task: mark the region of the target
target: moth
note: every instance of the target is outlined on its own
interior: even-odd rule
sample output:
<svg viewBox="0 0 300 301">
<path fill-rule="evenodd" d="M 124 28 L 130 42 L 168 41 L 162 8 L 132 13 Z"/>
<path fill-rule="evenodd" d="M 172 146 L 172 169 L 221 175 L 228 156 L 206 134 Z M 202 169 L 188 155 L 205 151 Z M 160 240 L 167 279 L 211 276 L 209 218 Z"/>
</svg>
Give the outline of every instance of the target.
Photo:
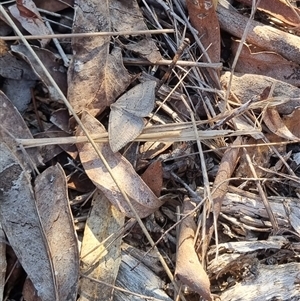
<svg viewBox="0 0 300 301">
<path fill-rule="evenodd" d="M 129 142 L 134 140 L 142 131 L 145 125 L 143 116 L 144 118 L 153 110 L 155 103 L 155 93 L 156 81 L 147 81 L 137 85 L 124 94 L 114 103 L 110 106 L 111 110 L 109 117 L 108 134 L 109 132 L 109 143 L 113 152 L 117 152 L 119 150 Z"/>
</svg>

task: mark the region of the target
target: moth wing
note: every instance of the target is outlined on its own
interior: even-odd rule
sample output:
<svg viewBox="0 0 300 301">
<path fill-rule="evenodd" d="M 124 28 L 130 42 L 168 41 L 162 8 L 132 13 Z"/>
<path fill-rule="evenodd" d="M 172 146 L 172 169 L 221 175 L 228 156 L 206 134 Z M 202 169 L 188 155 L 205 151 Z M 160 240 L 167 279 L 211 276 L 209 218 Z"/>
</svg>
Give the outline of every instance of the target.
<svg viewBox="0 0 300 301">
<path fill-rule="evenodd" d="M 153 110 L 155 101 L 155 93 L 156 81 L 147 81 L 138 85 L 137 85 L 119 98 L 114 104 L 116 106 L 123 109 L 132 114 L 139 117 L 145 117 Z"/>
<path fill-rule="evenodd" d="M 110 112 L 108 129 L 109 137 L 109 143 L 111 148 L 113 152 L 116 152 L 126 145 L 129 142 L 135 139 L 142 131 L 144 127 L 144 123 L 143 118 L 134 115 L 121 108 L 117 107 L 113 104 L 111 107 L 111 112 Z"/>
</svg>

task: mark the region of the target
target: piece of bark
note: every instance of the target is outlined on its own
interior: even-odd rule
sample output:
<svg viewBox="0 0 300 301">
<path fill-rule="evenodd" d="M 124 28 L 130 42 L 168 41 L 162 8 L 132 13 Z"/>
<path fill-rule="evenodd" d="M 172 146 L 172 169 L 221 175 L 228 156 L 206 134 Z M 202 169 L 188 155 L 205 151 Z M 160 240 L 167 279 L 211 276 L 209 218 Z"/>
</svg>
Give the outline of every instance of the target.
<svg viewBox="0 0 300 301">
<path fill-rule="evenodd" d="M 256 273 L 243 281 L 228 289 L 220 295 L 221 300 L 244 301 L 279 300 L 297 300 L 299 296 L 299 277 L 300 263 L 286 263 L 288 264 L 276 265 L 259 265 Z"/>
<path fill-rule="evenodd" d="M 273 27 L 265 25 L 259 22 L 252 20 L 250 25 L 248 34 L 246 40 L 248 42 L 256 45 L 266 50 L 272 51 L 281 55 L 287 59 L 296 63 L 300 64 L 300 37 L 285 32 L 277 29 Z M 217 6 L 217 11 L 221 29 L 228 32 L 236 37 L 241 38 L 245 29 L 248 19 L 240 14 L 233 10 L 227 9 L 220 5 Z"/>
<path fill-rule="evenodd" d="M 257 98 L 257 96 L 262 94 L 265 89 L 269 87 L 275 86 L 272 97 L 276 97 L 280 99 L 284 99 L 289 100 L 284 103 L 277 106 L 276 107 L 279 114 L 286 115 L 291 114 L 295 109 L 295 108 L 300 106 L 300 89 L 294 86 L 284 82 L 265 76 L 261 75 L 251 74 L 235 73 L 232 78 L 231 87 L 231 91 L 237 96 L 242 103 L 244 103 L 253 98 Z M 221 83 L 226 91 L 228 84 L 230 76 L 230 72 L 225 72 L 221 77 Z"/>
<path fill-rule="evenodd" d="M 204 300 L 212 300 L 212 297 L 210 293 L 210 282 L 208 277 L 203 267 L 200 262 L 195 250 L 194 243 L 195 236 L 196 230 L 196 225 L 193 215 L 191 215 L 182 220 L 180 227 L 180 231 L 178 241 L 175 275 L 182 283 L 188 286 L 193 290 L 199 294 Z M 182 214 L 186 215 L 187 214 L 194 209 L 194 207 L 189 200 L 184 200 Z"/>
<path fill-rule="evenodd" d="M 133 292 L 140 295 L 134 295 L 117 290 L 115 290 L 114 297 L 113 301 L 136 301 L 147 300 L 146 296 L 153 298 L 164 301 L 171 301 L 171 298 L 167 296 L 163 289 L 164 285 L 164 282 L 142 263 L 138 260 L 128 254 L 122 254 L 122 260 L 119 271 L 116 283 L 116 286 L 120 287 Z M 144 297 L 140 296 L 143 295 Z"/>
</svg>

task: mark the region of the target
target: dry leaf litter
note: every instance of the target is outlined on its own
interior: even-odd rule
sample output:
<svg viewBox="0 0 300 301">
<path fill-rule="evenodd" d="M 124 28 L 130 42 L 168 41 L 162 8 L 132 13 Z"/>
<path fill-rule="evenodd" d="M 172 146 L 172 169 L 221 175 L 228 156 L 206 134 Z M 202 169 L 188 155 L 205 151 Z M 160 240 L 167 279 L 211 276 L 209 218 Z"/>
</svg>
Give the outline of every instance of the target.
<svg viewBox="0 0 300 301">
<path fill-rule="evenodd" d="M 54 301 L 141 300 L 247 300 L 300 300 L 300 146 L 300 1 L 265 0 L 260 1 L 190 0 L 95 1 L 72 0 L 62 1 L 19 0 L 0 4 L 0 219 L 0 300 Z"/>
</svg>

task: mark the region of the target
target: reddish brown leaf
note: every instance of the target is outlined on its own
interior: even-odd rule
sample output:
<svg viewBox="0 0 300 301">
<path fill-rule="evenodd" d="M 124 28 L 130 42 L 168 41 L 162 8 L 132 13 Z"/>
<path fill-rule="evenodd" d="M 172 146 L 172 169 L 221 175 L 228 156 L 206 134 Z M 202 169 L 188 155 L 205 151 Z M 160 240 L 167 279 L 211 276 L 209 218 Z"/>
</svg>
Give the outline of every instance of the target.
<svg viewBox="0 0 300 301">
<path fill-rule="evenodd" d="M 143 180 L 149 187 L 154 193 L 159 198 L 163 183 L 163 171 L 161 161 L 154 161 L 146 170 L 141 176 Z"/>
<path fill-rule="evenodd" d="M 22 27 L 32 34 L 35 35 L 40 35 L 51 34 L 50 30 L 45 25 L 35 4 L 32 0 L 19 0 L 16 4 L 9 7 L 10 13 L 21 23 Z M 42 46 L 44 46 L 51 40 L 47 39 L 44 39 L 40 41 Z"/>
<path fill-rule="evenodd" d="M 289 129 L 291 133 L 299 138 L 300 138 L 300 107 L 296 108 L 295 107 L 295 111 L 292 114 L 288 115 L 283 118 L 283 121 L 287 128 Z"/>
<path fill-rule="evenodd" d="M 300 86 L 299 75 L 300 68 L 299 64 L 290 61 L 275 52 L 265 51 L 254 45 L 246 45 L 244 44 L 241 52 L 239 56 L 239 59 L 235 68 L 235 71 L 244 73 L 257 74 L 268 76 L 288 83 L 295 86 Z M 234 57 L 238 47 L 239 41 L 233 42 L 231 47 Z"/>
<path fill-rule="evenodd" d="M 20 15 L 25 18 L 29 18 L 34 19 L 36 18 L 42 20 L 40 16 L 35 13 L 34 11 L 29 8 L 26 7 L 26 5 L 30 6 L 30 1 L 18 0 L 16 1 L 16 5 L 19 11 L 20 11 Z"/>
<path fill-rule="evenodd" d="M 290 8 L 292 7 L 287 4 L 287 1 L 283 0 L 262 0 L 264 1 L 260 1 L 258 5 L 258 9 L 265 12 L 286 23 L 292 26 L 296 27 L 300 25 L 299 17 L 300 13 L 300 9 L 296 7 Z M 251 0 L 236 0 L 239 2 L 245 4 L 249 6 L 252 6 L 253 1 Z"/>
<path fill-rule="evenodd" d="M 270 131 L 279 136 L 290 140 L 299 141 L 299 138 L 292 134 L 285 124 L 284 123 L 276 109 L 271 108 L 266 110 L 263 119 L 265 124 L 266 124 Z M 299 119 L 298 122 L 299 124 Z"/>
<path fill-rule="evenodd" d="M 220 31 L 219 24 L 213 1 L 209 0 L 187 0 L 186 2 L 189 15 L 192 25 L 198 30 L 201 41 L 203 45 L 207 50 L 208 55 L 212 62 L 220 62 Z"/>
<path fill-rule="evenodd" d="M 38 8 L 53 12 L 56 12 L 64 9 L 69 7 L 69 8 L 74 6 L 74 0 L 67 0 L 61 1 L 53 0 L 49 1 L 41 0 L 33 0 Z"/>
</svg>

